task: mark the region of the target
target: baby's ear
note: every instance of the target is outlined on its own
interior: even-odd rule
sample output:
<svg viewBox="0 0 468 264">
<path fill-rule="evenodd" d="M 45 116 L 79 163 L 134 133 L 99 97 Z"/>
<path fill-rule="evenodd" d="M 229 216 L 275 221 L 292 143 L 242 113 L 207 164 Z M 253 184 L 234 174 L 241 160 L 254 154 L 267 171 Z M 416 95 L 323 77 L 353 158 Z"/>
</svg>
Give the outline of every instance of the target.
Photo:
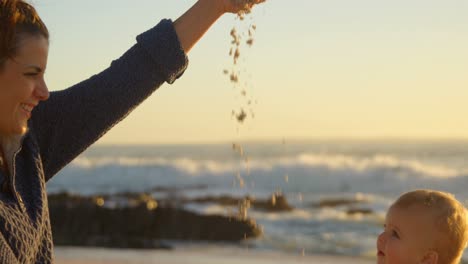
<svg viewBox="0 0 468 264">
<path fill-rule="evenodd" d="M 438 253 L 432 250 L 426 253 L 420 263 L 423 264 L 437 264 L 438 262 Z"/>
</svg>

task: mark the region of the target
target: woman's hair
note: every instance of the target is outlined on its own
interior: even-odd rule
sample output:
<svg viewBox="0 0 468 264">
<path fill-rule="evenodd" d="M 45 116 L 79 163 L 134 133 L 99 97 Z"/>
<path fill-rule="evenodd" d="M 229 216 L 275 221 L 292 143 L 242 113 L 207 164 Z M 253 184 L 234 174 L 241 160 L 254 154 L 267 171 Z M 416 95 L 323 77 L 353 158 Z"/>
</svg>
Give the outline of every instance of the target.
<svg viewBox="0 0 468 264">
<path fill-rule="evenodd" d="M 391 207 L 407 209 L 413 206 L 419 206 L 430 210 L 434 218 L 434 228 L 438 232 L 439 236 L 433 248 L 439 253 L 439 263 L 458 263 L 467 244 L 468 238 L 468 218 L 467 209 L 451 194 L 439 191 L 431 190 L 416 190 L 403 194 Z"/>
<path fill-rule="evenodd" d="M 22 0 L 0 0 L 0 70 L 1 70 L 6 60 L 13 57 L 17 54 L 18 48 L 22 37 L 26 35 L 35 36 L 42 36 L 49 40 L 49 33 L 47 28 L 41 19 L 33 6 Z"/>
</svg>

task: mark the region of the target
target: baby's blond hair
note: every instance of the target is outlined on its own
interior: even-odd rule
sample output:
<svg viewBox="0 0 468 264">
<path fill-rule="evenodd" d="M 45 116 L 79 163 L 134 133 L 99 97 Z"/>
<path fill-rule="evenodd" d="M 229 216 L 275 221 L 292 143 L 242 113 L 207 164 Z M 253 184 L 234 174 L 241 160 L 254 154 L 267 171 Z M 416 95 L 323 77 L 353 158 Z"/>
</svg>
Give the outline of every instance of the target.
<svg viewBox="0 0 468 264">
<path fill-rule="evenodd" d="M 465 207 L 451 194 L 439 191 L 429 190 L 417 190 L 408 192 L 399 197 L 392 207 L 404 209 L 413 206 L 420 206 L 429 209 L 434 216 L 434 224 L 439 237 L 434 242 L 434 249 L 439 255 L 439 263 L 455 264 L 459 262 L 468 240 L 467 211 Z"/>
</svg>

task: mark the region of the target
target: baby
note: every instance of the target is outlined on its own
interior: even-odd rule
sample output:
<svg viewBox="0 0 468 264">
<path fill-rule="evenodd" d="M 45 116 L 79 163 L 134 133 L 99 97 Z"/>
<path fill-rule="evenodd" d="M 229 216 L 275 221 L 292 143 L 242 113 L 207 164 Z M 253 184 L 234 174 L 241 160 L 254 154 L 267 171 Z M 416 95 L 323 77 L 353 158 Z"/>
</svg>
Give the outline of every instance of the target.
<svg viewBox="0 0 468 264">
<path fill-rule="evenodd" d="M 379 236 L 377 241 L 378 259 L 377 264 L 458 264 L 460 260 L 468 239 L 467 212 L 464 206 L 451 195 L 443 192 L 430 190 L 416 190 L 402 195 L 390 208 L 387 214 L 385 222 L 384 231 Z"/>
</svg>

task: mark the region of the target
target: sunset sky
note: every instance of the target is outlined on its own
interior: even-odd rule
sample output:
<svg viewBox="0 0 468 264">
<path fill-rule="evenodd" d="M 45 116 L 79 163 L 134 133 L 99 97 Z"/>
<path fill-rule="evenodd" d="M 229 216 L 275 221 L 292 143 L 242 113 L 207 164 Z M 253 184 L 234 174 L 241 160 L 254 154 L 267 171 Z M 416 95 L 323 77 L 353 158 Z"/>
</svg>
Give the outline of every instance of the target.
<svg viewBox="0 0 468 264">
<path fill-rule="evenodd" d="M 468 15 L 468 0 L 397 0 L 387 1 L 365 0 L 271 0 L 256 9 L 246 23 L 256 23 L 255 43 L 252 47 L 242 49 L 240 63 L 237 68 L 241 71 L 241 83 L 247 82 L 247 96 L 259 102 L 253 108 L 255 119 L 248 118 L 245 124 L 240 125 L 232 119 L 231 112 L 244 105 L 244 99 L 223 73 L 223 69 L 232 69 L 232 61 L 228 55 L 230 44 L 229 32 L 237 23 L 231 14 L 223 16 L 189 54 L 190 64 L 183 77 L 172 85 L 165 84 L 126 119 L 99 141 L 104 144 L 219 142 L 238 140 L 265 140 L 327 138 L 468 138 Z M 152 27 L 163 18 L 176 19 L 196 1 L 180 0 L 80 0 L 35 0 L 34 3 L 51 32 L 51 42 L 47 75 L 49 89 L 53 91 L 64 89 L 101 71 L 135 43 L 135 36 Z"/>
</svg>

